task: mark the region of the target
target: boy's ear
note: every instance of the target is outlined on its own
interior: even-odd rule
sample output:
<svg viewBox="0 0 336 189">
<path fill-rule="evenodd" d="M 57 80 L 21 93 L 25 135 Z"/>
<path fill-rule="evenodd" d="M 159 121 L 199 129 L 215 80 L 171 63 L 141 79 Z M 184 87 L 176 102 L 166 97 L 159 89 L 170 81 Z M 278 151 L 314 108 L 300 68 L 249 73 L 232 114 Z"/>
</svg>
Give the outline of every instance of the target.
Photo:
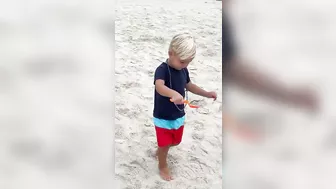
<svg viewBox="0 0 336 189">
<path fill-rule="evenodd" d="M 173 52 L 172 51 L 168 51 L 169 56 L 173 56 Z"/>
</svg>

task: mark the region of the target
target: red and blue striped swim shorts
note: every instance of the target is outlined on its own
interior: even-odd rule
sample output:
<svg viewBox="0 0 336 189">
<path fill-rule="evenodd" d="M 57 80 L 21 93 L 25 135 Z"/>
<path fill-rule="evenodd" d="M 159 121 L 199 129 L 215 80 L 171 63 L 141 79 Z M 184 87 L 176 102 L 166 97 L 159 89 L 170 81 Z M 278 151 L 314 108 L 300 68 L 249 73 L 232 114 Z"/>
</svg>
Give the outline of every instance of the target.
<svg viewBox="0 0 336 189">
<path fill-rule="evenodd" d="M 175 120 L 166 120 L 155 118 L 154 119 L 155 130 L 156 130 L 157 143 L 159 147 L 163 147 L 168 146 L 177 145 L 181 143 L 183 134 L 185 117 L 182 117 Z"/>
</svg>

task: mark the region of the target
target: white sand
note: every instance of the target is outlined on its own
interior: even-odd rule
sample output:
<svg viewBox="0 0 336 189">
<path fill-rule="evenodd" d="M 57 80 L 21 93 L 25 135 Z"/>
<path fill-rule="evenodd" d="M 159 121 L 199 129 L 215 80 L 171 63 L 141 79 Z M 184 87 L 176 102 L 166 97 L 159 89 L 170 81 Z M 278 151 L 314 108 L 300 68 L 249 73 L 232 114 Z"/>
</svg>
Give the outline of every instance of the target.
<svg viewBox="0 0 336 189">
<path fill-rule="evenodd" d="M 116 75 L 117 79 L 116 90 L 116 115 L 115 155 L 117 180 L 122 183 L 122 188 L 152 189 L 156 188 L 165 189 L 180 189 L 195 188 L 199 189 L 212 188 L 220 189 L 222 185 L 221 98 L 221 2 L 211 0 L 207 1 L 194 1 L 190 0 L 178 1 L 167 0 L 163 1 L 145 0 L 147 1 L 119 1 L 116 22 Z M 153 81 L 153 75 L 157 66 L 166 59 L 168 46 L 173 35 L 184 30 L 189 30 L 194 34 L 198 44 L 198 52 L 197 57 L 189 67 L 191 78 L 193 82 L 209 90 L 214 90 L 218 92 L 218 99 L 215 103 L 211 100 L 189 94 L 190 100 L 198 100 L 202 107 L 198 110 L 187 109 L 187 118 L 184 136 L 181 145 L 171 150 L 168 159 L 175 180 L 168 182 L 162 180 L 158 175 L 157 162 L 153 155 L 156 149 L 156 142 L 155 131 L 152 120 L 154 86 Z"/>
<path fill-rule="evenodd" d="M 317 84 L 323 99 L 322 104 L 323 117 L 313 117 L 304 113 L 300 113 L 282 106 L 278 106 L 247 95 L 239 91 L 231 91 L 228 98 L 230 109 L 240 117 L 260 117 L 256 122 L 267 129 L 265 141 L 260 143 L 249 143 L 236 138 L 229 131 L 223 141 L 225 151 L 224 176 L 225 184 L 224 188 L 231 189 L 327 189 L 336 188 L 334 177 L 336 173 L 335 114 L 334 100 L 336 89 L 334 84 L 335 80 L 335 54 L 335 24 L 335 3 L 328 1 L 299 1 L 237 0 L 233 8 L 233 17 L 237 25 L 237 35 L 239 35 L 243 54 L 247 56 L 264 70 L 269 70 L 272 74 L 289 83 L 294 84 L 304 83 Z"/>
</svg>

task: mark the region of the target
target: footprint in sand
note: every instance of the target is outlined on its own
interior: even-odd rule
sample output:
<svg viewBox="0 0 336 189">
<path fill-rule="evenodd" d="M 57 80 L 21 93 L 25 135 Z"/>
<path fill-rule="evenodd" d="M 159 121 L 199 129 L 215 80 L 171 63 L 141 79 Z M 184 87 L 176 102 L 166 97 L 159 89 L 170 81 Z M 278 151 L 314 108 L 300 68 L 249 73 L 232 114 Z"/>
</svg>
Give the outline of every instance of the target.
<svg viewBox="0 0 336 189">
<path fill-rule="evenodd" d="M 204 139 L 204 123 L 199 121 L 196 121 L 193 123 L 190 124 L 193 125 L 193 132 L 191 134 L 192 139 L 196 140 L 196 142 L 199 142 Z"/>
<path fill-rule="evenodd" d="M 206 108 L 202 107 L 203 108 L 199 108 L 196 110 L 199 114 L 203 114 L 206 115 L 210 114 L 210 110 Z"/>
<path fill-rule="evenodd" d="M 200 131 L 204 130 L 204 123 L 199 121 L 194 121 L 196 122 L 192 123 L 194 130 L 195 131 Z"/>
<path fill-rule="evenodd" d="M 149 77 L 153 77 L 154 75 L 154 71 L 152 70 L 147 70 L 147 74 Z"/>
<path fill-rule="evenodd" d="M 123 132 L 124 134 L 124 129 L 122 125 L 118 124 L 116 124 L 115 137 L 117 139 L 124 139 L 125 138 Z"/>
<path fill-rule="evenodd" d="M 175 154 L 174 155 L 170 154 L 169 153 L 167 158 L 168 160 L 171 164 L 178 164 L 179 162 L 182 158 Z"/>
<path fill-rule="evenodd" d="M 146 152 L 146 156 L 149 157 L 157 159 L 156 152 L 156 150 L 151 149 L 147 149 Z"/>
<path fill-rule="evenodd" d="M 138 158 L 130 162 L 130 164 L 136 166 L 138 168 L 140 168 L 144 170 L 142 171 L 148 172 L 148 168 L 147 170 L 148 167 L 145 159 L 143 158 Z"/>
<path fill-rule="evenodd" d="M 206 173 L 211 174 L 215 173 L 215 172 L 214 168 L 209 165 L 209 163 L 205 163 L 207 162 L 201 160 L 201 159 L 194 156 L 192 156 L 189 160 L 190 163 L 197 165 L 198 166 L 195 166 L 197 172 L 203 173 L 204 174 Z"/>
<path fill-rule="evenodd" d="M 182 164 L 184 165 L 178 164 L 174 166 L 171 166 L 172 169 L 171 170 L 172 174 L 176 175 L 176 177 L 181 177 L 187 179 L 192 179 L 194 178 L 199 174 L 195 173 L 200 171 L 195 171 L 197 166 L 193 163 L 188 162 L 190 163 L 186 164 Z"/>
<path fill-rule="evenodd" d="M 200 141 L 204 139 L 204 132 L 200 132 L 194 131 L 192 134 L 192 138 L 197 141 Z"/>
<path fill-rule="evenodd" d="M 134 88 L 140 88 L 141 86 L 141 84 L 137 82 L 127 82 L 123 84 L 122 83 L 121 88 L 125 89 Z"/>
<path fill-rule="evenodd" d="M 117 108 L 117 114 L 119 114 L 129 118 L 129 119 L 138 118 L 141 112 L 141 111 L 136 108 L 133 108 L 132 110 L 128 108 Z"/>
<path fill-rule="evenodd" d="M 154 131 L 152 130 L 155 130 L 149 127 L 145 127 L 141 132 L 141 138 L 147 137 L 150 136 L 154 137 Z"/>
<path fill-rule="evenodd" d="M 202 55 L 205 57 L 213 57 L 217 55 L 218 54 L 214 51 L 210 49 L 206 49 L 203 53 L 202 51 Z"/>
</svg>

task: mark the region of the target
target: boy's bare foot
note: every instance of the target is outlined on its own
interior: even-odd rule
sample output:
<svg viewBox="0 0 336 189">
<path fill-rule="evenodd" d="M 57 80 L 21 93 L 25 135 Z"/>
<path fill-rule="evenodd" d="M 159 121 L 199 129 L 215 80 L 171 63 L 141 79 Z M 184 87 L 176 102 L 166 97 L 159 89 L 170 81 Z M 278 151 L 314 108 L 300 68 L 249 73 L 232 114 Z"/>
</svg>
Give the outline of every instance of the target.
<svg viewBox="0 0 336 189">
<path fill-rule="evenodd" d="M 160 174 L 161 178 L 167 181 L 169 181 L 173 180 L 172 175 L 171 177 L 170 170 L 167 168 L 169 167 L 163 167 L 165 168 L 160 168 Z"/>
</svg>

